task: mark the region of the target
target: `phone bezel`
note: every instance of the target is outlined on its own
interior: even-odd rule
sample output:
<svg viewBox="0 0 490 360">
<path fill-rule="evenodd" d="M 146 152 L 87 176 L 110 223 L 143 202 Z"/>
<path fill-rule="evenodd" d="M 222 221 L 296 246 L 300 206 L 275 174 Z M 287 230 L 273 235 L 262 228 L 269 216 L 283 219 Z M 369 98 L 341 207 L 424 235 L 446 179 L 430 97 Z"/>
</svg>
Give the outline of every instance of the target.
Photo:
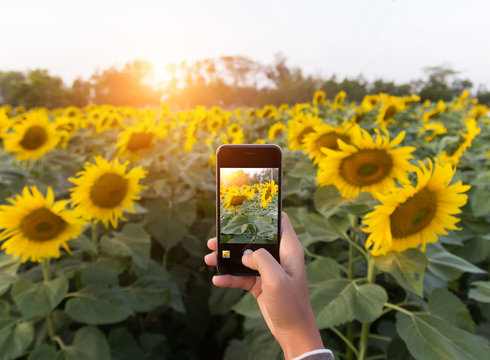
<svg viewBox="0 0 490 360">
<path fill-rule="evenodd" d="M 279 146 L 271 144 L 224 144 L 217 149 L 216 156 L 216 227 L 217 249 L 217 268 L 219 273 L 224 274 L 252 276 L 258 276 L 259 273 L 246 267 L 241 263 L 241 259 L 243 252 L 247 249 L 255 250 L 260 248 L 264 248 L 271 253 L 276 260 L 280 263 L 279 250 L 280 246 L 282 203 L 282 150 Z M 279 168 L 278 181 L 278 240 L 277 244 L 222 244 L 220 242 L 220 178 L 220 168 L 227 168 L 225 167 L 240 168 Z M 231 255 L 230 259 L 225 259 L 220 256 L 223 250 L 230 250 Z"/>
</svg>

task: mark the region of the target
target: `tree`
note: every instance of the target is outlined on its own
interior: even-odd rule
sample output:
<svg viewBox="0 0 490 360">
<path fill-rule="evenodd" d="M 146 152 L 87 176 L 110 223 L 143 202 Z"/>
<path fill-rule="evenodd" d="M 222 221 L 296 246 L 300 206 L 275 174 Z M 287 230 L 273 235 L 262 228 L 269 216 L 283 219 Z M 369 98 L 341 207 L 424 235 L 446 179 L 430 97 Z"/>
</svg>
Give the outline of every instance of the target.
<svg viewBox="0 0 490 360">
<path fill-rule="evenodd" d="M 8 88 L 8 99 L 11 104 L 15 106 L 19 105 L 28 108 L 44 106 L 50 109 L 69 105 L 67 92 L 60 77 L 54 76 L 50 76 L 47 70 L 37 69 L 28 72 L 27 77 L 22 79 L 18 76 L 16 76 L 17 81 L 9 83 Z"/>
<path fill-rule="evenodd" d="M 73 81 L 73 83 L 69 93 L 70 104 L 79 107 L 83 107 L 89 104 L 91 99 L 91 86 L 90 82 L 85 81 L 79 78 Z"/>
<path fill-rule="evenodd" d="M 17 106 L 17 99 L 13 99 L 11 95 L 11 89 L 14 84 L 25 81 L 25 76 L 23 73 L 15 71 L 4 72 L 0 72 L 0 104 L 9 104 Z"/>
<path fill-rule="evenodd" d="M 98 104 L 109 104 L 119 106 L 125 105 L 139 107 L 158 105 L 162 95 L 162 91 L 155 89 L 146 82 L 152 74 L 153 69 L 151 64 L 145 61 L 136 61 L 128 63 L 121 69 L 114 67 L 109 68 L 101 73 L 94 74 L 91 78 L 91 82 L 94 93 L 94 102 Z"/>
</svg>

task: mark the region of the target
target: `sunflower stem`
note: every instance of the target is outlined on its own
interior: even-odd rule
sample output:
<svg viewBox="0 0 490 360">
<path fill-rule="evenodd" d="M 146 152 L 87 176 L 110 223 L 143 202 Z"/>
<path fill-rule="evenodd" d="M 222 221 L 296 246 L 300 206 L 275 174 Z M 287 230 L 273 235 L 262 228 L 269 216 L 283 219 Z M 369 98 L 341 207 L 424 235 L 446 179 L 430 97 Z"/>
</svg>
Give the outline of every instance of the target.
<svg viewBox="0 0 490 360">
<path fill-rule="evenodd" d="M 98 238 L 97 229 L 97 224 L 93 222 L 92 221 L 91 228 L 91 236 L 92 244 L 93 244 L 96 249 L 97 247 L 97 242 Z M 91 253 L 91 261 L 94 262 L 95 262 L 95 254 Z"/>
<path fill-rule="evenodd" d="M 368 342 L 369 330 L 371 322 L 363 323 L 361 329 L 359 354 L 358 357 L 359 360 L 363 360 L 366 359 Z M 375 279 L 375 274 L 374 261 L 372 257 L 368 257 L 368 261 L 367 278 L 368 283 L 373 283 Z"/>
<path fill-rule="evenodd" d="M 52 317 L 52 313 L 51 311 L 46 314 L 46 322 L 50 339 L 51 343 L 55 346 L 55 335 Z M 50 274 L 49 265 L 49 260 L 47 259 L 43 259 L 42 266 L 44 282 L 48 282 L 49 280 L 49 272 Z"/>
<path fill-rule="evenodd" d="M 356 348 L 355 347 L 340 331 L 333 327 L 329 328 L 331 330 L 341 339 L 355 355 L 357 357 L 358 357 L 358 353 Z"/>
<path fill-rule="evenodd" d="M 347 345 L 345 359 L 348 360 L 352 360 L 354 353 L 353 349 L 348 344 L 353 344 L 354 336 L 354 325 L 353 321 L 349 321 L 347 325 L 347 339 L 345 342 Z M 349 249 L 348 272 L 348 278 L 352 280 L 354 277 L 354 268 L 355 264 L 354 253 L 354 245 L 352 241 L 349 241 Z"/>
</svg>

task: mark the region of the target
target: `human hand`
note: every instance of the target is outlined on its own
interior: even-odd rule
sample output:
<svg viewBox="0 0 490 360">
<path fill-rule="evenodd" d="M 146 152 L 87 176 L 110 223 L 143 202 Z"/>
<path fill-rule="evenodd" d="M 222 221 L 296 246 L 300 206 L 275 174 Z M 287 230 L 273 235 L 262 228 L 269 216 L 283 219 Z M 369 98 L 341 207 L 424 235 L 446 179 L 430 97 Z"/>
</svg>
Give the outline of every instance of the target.
<svg viewBox="0 0 490 360">
<path fill-rule="evenodd" d="M 271 332 L 282 348 L 286 359 L 290 359 L 310 351 L 324 348 L 311 306 L 305 269 L 303 248 L 297 237 L 286 213 L 282 212 L 282 222 L 280 252 L 281 265 L 278 263 L 268 251 L 262 248 L 242 256 L 242 263 L 246 266 L 259 272 L 261 277 L 245 276 L 217 275 L 213 277 L 213 284 L 220 287 L 241 288 L 251 292 L 256 299 L 263 316 Z M 208 266 L 216 266 L 217 260 L 217 239 L 213 238 L 208 241 L 208 246 L 213 252 L 205 256 L 204 260 Z"/>
</svg>

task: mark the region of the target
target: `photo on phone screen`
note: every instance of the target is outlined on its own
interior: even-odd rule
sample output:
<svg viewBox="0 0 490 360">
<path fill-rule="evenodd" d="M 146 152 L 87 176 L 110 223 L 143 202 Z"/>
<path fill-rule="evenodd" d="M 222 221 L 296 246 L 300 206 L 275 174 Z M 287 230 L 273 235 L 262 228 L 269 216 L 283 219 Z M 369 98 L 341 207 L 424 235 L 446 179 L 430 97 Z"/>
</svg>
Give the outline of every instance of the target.
<svg viewBox="0 0 490 360">
<path fill-rule="evenodd" d="M 278 238 L 278 227 L 279 193 L 278 185 L 279 181 L 279 168 L 220 168 L 220 243 L 235 244 L 277 244 Z"/>
</svg>

